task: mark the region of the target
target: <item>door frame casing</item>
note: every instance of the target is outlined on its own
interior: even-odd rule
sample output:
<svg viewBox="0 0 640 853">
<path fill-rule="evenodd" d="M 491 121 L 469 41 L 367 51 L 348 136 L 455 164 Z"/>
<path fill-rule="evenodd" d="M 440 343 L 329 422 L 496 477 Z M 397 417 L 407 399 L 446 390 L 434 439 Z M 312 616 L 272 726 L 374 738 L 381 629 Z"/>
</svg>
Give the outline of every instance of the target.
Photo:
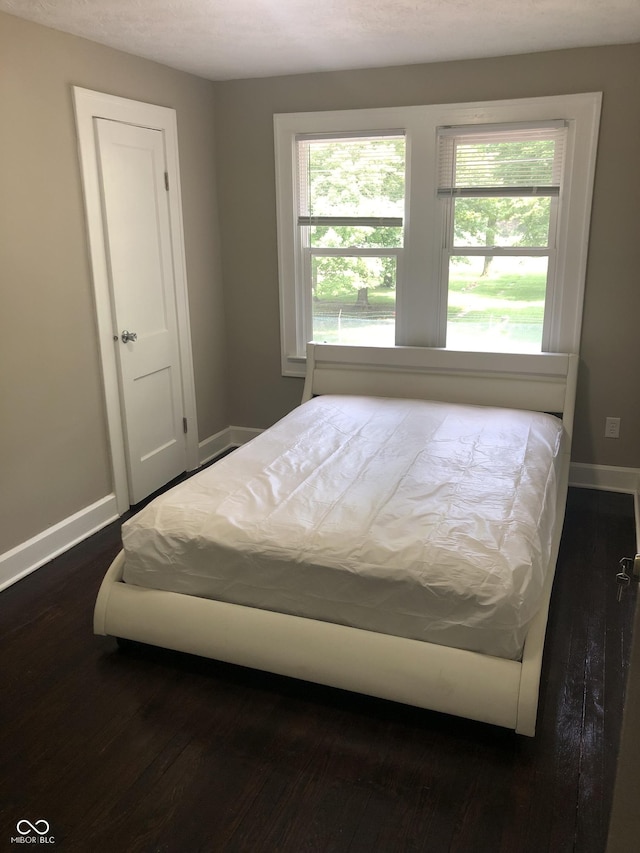
<svg viewBox="0 0 640 853">
<path fill-rule="evenodd" d="M 118 366 L 113 337 L 119 334 L 115 321 L 104 226 L 95 119 L 101 118 L 163 131 L 170 191 L 168 195 L 180 360 L 184 414 L 189 427 L 185 436 L 187 469 L 192 470 L 199 466 L 196 404 L 189 313 L 180 182 L 176 111 L 170 108 L 153 105 L 73 86 L 73 94 L 94 292 L 100 356 L 102 368 L 114 493 L 119 514 L 127 512 L 130 505 L 124 430 Z"/>
</svg>

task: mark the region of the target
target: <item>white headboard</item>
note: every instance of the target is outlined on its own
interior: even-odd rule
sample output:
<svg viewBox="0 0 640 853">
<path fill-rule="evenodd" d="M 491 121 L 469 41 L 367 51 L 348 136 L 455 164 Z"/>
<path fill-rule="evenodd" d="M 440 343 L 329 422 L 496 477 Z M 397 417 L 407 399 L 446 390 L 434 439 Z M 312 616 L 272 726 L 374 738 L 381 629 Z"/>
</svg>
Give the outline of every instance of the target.
<svg viewBox="0 0 640 853">
<path fill-rule="evenodd" d="M 307 347 L 307 368 L 303 402 L 321 394 L 359 394 L 372 396 L 403 397 L 551 412 L 562 415 L 566 432 L 572 436 L 578 361 L 577 355 L 549 353 L 524 354 L 472 353 L 422 347 L 364 347 L 309 343 Z"/>
</svg>

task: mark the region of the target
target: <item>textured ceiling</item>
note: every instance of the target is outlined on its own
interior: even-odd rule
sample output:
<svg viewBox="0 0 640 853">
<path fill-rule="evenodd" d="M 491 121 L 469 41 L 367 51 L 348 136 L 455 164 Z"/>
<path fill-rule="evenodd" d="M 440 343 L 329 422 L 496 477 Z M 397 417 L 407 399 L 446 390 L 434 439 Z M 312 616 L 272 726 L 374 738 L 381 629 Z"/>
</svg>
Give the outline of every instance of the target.
<svg viewBox="0 0 640 853">
<path fill-rule="evenodd" d="M 0 10 L 213 80 L 268 76 L 316 71 L 374 67 L 503 55 L 573 47 L 640 42 L 640 0 L 430 0 L 0 0 Z"/>
</svg>

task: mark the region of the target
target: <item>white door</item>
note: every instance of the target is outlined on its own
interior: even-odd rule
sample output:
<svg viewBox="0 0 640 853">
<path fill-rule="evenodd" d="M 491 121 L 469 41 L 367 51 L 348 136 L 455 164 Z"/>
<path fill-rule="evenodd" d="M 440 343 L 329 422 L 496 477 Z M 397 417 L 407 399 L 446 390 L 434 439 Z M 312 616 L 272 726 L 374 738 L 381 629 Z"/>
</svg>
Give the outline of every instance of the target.
<svg viewBox="0 0 640 853">
<path fill-rule="evenodd" d="M 113 340 L 118 368 L 130 501 L 135 504 L 184 471 L 187 466 L 183 403 L 169 207 L 166 186 L 165 143 L 163 131 L 104 119 L 95 119 L 106 251 L 114 321 Z"/>
</svg>

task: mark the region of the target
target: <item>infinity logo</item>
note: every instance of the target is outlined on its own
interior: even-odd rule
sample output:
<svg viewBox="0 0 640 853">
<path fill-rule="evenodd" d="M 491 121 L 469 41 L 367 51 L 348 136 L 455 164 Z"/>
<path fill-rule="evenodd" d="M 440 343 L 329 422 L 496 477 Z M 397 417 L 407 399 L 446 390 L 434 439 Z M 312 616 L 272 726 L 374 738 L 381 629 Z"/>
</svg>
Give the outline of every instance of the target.
<svg viewBox="0 0 640 853">
<path fill-rule="evenodd" d="M 32 832 L 34 832 L 39 835 L 44 835 L 49 832 L 50 826 L 48 822 L 44 819 L 36 821 L 34 825 L 30 821 L 22 819 L 18 822 L 16 826 L 17 831 L 22 835 L 26 835 Z"/>
</svg>

